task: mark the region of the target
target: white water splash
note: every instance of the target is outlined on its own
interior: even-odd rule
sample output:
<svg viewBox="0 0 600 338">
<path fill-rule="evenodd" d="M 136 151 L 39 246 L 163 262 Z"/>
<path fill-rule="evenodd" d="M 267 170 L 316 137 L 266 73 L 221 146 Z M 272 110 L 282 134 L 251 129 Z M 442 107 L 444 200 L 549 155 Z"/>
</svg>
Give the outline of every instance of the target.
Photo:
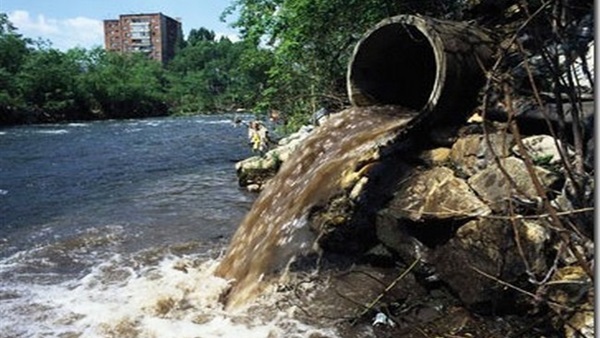
<svg viewBox="0 0 600 338">
<path fill-rule="evenodd" d="M 65 129 L 54 129 L 50 130 L 40 130 L 36 131 L 37 133 L 42 134 L 58 135 L 65 134 L 69 133 L 69 131 Z"/>
<path fill-rule="evenodd" d="M 71 123 L 66 124 L 71 127 L 85 127 L 89 126 L 89 123 L 82 123 L 75 122 Z"/>
<path fill-rule="evenodd" d="M 218 298 L 229 286 L 226 281 L 213 275 L 217 262 L 196 257 L 180 257 L 170 254 L 157 259 L 148 253 L 136 258 L 127 258 L 117 255 L 93 268 L 83 278 L 56 285 L 0 284 L 0 337 L 153 337 L 162 338 L 223 337 L 228 338 L 303 337 L 318 333 L 320 337 L 336 337 L 333 332 L 313 328 L 291 318 L 290 314 L 278 310 L 267 314 L 257 315 L 256 311 L 248 309 L 261 305 L 256 303 L 235 312 L 225 312 Z M 262 299 L 266 309 L 273 299 Z"/>
</svg>

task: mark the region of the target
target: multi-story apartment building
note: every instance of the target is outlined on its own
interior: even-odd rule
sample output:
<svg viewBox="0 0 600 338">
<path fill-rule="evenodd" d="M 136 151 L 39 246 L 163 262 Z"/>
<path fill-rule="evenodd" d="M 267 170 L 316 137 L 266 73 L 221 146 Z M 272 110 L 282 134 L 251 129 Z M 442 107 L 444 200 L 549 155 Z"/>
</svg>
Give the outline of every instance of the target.
<svg viewBox="0 0 600 338">
<path fill-rule="evenodd" d="M 105 50 L 114 51 L 125 53 L 136 52 L 141 52 L 146 54 L 150 57 L 163 63 L 164 64 L 174 57 L 177 44 L 182 38 L 181 22 L 160 13 L 154 13 L 152 14 L 132 14 L 120 15 L 118 19 L 108 20 L 104 20 Z"/>
</svg>

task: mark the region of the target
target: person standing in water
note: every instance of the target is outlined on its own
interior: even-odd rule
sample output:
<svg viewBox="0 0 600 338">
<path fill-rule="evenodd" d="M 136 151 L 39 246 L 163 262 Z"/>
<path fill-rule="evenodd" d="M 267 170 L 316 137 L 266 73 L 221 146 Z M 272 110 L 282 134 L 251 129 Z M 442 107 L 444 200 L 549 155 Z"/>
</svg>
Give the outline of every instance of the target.
<svg viewBox="0 0 600 338">
<path fill-rule="evenodd" d="M 269 137 L 267 128 L 263 124 L 258 121 L 251 121 L 248 126 L 248 137 L 252 146 L 253 152 L 257 152 L 263 155 L 267 150 L 269 141 Z"/>
</svg>

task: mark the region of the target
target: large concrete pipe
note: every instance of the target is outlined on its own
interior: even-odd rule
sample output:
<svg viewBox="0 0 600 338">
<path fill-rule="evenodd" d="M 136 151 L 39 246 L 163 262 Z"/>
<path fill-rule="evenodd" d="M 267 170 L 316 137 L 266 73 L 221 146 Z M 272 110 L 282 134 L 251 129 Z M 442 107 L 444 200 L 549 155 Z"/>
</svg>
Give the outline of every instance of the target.
<svg viewBox="0 0 600 338">
<path fill-rule="evenodd" d="M 475 105 L 478 93 L 485 81 L 484 68 L 489 65 L 493 54 L 493 41 L 482 31 L 465 22 L 444 21 L 425 17 L 409 15 L 399 15 L 382 21 L 364 35 L 356 45 L 348 67 L 347 80 L 347 89 L 351 103 L 358 106 L 379 105 L 399 105 L 419 111 L 426 110 L 446 113 L 434 115 L 452 118 L 453 114 L 463 115 L 469 113 Z"/>
</svg>

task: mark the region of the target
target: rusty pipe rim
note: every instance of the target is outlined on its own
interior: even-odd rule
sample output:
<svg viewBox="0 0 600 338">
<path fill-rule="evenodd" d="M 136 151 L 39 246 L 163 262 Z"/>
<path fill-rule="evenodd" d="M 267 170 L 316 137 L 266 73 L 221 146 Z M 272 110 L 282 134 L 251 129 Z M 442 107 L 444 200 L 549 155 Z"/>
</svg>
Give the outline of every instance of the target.
<svg viewBox="0 0 600 338">
<path fill-rule="evenodd" d="M 431 20 L 416 15 L 398 15 L 383 20 L 367 31 L 357 43 L 351 56 L 347 70 L 347 89 L 350 102 L 354 105 L 360 106 L 390 104 L 399 104 L 417 110 L 433 110 L 439 101 L 446 81 L 447 67 L 447 58 L 445 54 L 443 41 L 437 32 L 431 28 Z M 399 55 L 397 52 L 401 46 L 393 46 L 394 40 L 399 35 L 393 35 L 391 39 L 386 38 L 385 34 L 405 34 L 404 38 L 412 39 L 411 32 L 418 32 L 421 38 L 425 38 L 428 44 L 416 43 L 412 46 L 426 47 L 433 58 L 431 63 L 432 69 L 432 76 L 429 80 L 430 86 L 425 83 L 421 86 L 428 86 L 427 97 L 421 97 L 415 102 L 411 102 L 412 97 L 404 98 L 399 95 L 399 101 L 389 95 L 374 96 L 364 88 L 360 88 L 361 83 L 365 78 L 356 67 L 357 63 L 367 62 L 369 57 L 364 49 L 374 45 L 382 44 L 376 47 L 384 52 L 388 49 L 396 50 L 390 56 Z M 403 102 L 406 98 L 409 103 Z M 394 32 L 397 27 L 399 31 Z M 425 95 L 421 93 L 416 95 Z"/>
</svg>

